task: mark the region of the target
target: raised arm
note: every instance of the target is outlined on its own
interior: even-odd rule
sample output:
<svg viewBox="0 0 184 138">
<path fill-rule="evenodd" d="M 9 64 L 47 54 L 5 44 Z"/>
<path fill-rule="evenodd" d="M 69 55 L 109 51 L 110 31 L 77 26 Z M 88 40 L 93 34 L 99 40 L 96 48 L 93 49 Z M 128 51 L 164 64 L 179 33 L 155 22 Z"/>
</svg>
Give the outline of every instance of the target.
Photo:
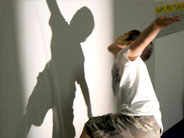
<svg viewBox="0 0 184 138">
<path fill-rule="evenodd" d="M 52 14 L 60 14 L 60 11 L 58 6 L 56 0 L 46 0 L 47 4 L 49 9 Z"/>
<path fill-rule="evenodd" d="M 92 117 L 91 104 L 89 92 L 87 84 L 85 78 L 84 74 L 84 70 L 82 68 L 81 72 L 77 78 L 77 83 L 80 85 L 84 99 L 86 104 L 88 113 L 88 117 Z"/>
<path fill-rule="evenodd" d="M 127 56 L 131 59 L 129 60 L 134 60 L 139 56 L 141 55 L 143 51 L 146 47 L 147 46 L 148 46 L 150 42 L 152 42 L 161 30 L 162 29 L 171 24 L 175 22 L 180 21 L 180 17 L 178 16 L 176 16 L 171 18 L 167 17 L 160 17 L 155 20 L 144 30 L 143 31 L 140 35 L 130 47 L 129 55 Z"/>
<path fill-rule="evenodd" d="M 57 29 L 58 25 L 57 27 L 58 23 L 60 27 L 61 25 L 64 29 L 64 26 L 68 26 L 68 24 L 65 19 L 60 10 L 56 0 L 46 0 L 48 7 L 51 13 L 51 16 L 50 21 L 51 27 L 56 27 Z"/>
</svg>

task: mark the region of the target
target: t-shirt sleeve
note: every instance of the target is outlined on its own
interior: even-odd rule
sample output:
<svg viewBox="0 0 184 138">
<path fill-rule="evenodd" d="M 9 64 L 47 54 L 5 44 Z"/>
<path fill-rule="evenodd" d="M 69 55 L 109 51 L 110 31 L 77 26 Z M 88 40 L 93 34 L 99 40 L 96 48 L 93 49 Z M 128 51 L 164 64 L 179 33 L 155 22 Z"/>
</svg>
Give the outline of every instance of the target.
<svg viewBox="0 0 184 138">
<path fill-rule="evenodd" d="M 137 69 L 137 62 L 140 57 L 138 57 L 133 61 L 131 61 L 128 57 L 129 47 L 128 47 L 124 49 L 119 52 L 118 55 L 116 62 L 117 62 L 117 65 L 119 69 L 119 74 L 121 78 L 119 86 L 122 88 L 131 88 L 135 81 L 137 73 L 136 71 Z"/>
</svg>

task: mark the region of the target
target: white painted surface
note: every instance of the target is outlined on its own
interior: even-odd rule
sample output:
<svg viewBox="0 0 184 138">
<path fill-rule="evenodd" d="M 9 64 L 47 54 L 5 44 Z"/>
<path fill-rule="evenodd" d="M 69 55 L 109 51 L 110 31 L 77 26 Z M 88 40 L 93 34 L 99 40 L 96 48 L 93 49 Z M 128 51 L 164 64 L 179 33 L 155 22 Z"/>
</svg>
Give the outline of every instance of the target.
<svg viewBox="0 0 184 138">
<path fill-rule="evenodd" d="M 155 87 L 161 107 L 161 109 L 163 116 L 163 124 L 166 130 L 168 129 L 183 119 L 184 97 L 184 61 L 183 63 L 184 56 L 183 52 L 184 48 L 184 39 L 183 41 L 184 31 L 177 33 L 164 37 L 157 39 L 155 44 L 156 48 L 155 54 L 156 52 L 155 64 L 156 62 L 155 71 Z"/>
<path fill-rule="evenodd" d="M 50 45 L 52 34 L 51 29 L 48 23 L 50 16 L 50 12 L 45 1 L 43 0 L 10 0 L 8 1 L 0 1 L 0 20 L 1 18 L 0 47 L 1 52 L 0 59 L 1 82 L 0 103 L 0 137 L 5 138 L 15 138 L 15 134 L 22 119 L 26 111 L 26 105 L 36 83 L 38 74 L 44 69 L 45 65 L 51 58 Z M 95 23 L 93 31 L 89 37 L 81 45 L 85 60 L 84 64 L 85 70 L 85 76 L 90 94 L 93 114 L 95 116 L 111 112 L 115 112 L 115 107 L 112 94 L 111 81 L 111 69 L 113 58 L 111 54 L 107 52 L 107 47 L 113 40 L 117 36 L 131 29 L 142 29 L 150 23 L 155 18 L 153 11 L 151 10 L 154 6 L 152 1 L 140 3 L 139 1 L 135 1 L 134 4 L 130 4 L 129 1 L 93 0 L 58 0 L 57 3 L 62 14 L 65 20 L 69 23 L 76 11 L 86 5 L 92 13 Z M 161 105 L 161 109 L 163 116 L 163 123 L 166 130 L 183 118 L 183 75 L 184 68 L 183 57 L 183 39 L 184 33 L 182 32 L 157 39 L 154 43 L 154 53 L 151 59 L 147 63 L 157 95 Z M 75 83 L 77 89 L 75 93 L 75 98 L 73 106 L 75 116 L 73 122 L 76 133 L 76 138 L 78 138 L 82 130 L 84 124 L 87 119 L 87 110 L 79 84 Z M 52 111 L 49 110 L 41 126 L 32 126 L 28 134 L 29 138 L 39 137 L 40 138 L 48 138 L 52 137 Z"/>
<path fill-rule="evenodd" d="M 1 55 L 2 53 L 1 64 L 1 104 L 1 121 L 2 119 L 1 128 L 1 137 L 6 138 L 14 138 L 17 136 L 21 138 L 21 134 L 16 135 L 16 132 L 19 128 L 21 122 L 26 111 L 26 106 L 35 86 L 37 85 L 37 79 L 39 72 L 43 71 L 47 62 L 52 59 L 50 47 L 52 32 L 48 22 L 51 15 L 45 0 L 23 0 L 11 1 L 12 0 L 1 2 L 3 10 L 2 19 L 3 17 L 3 26 L 2 31 L 3 37 L 0 39 L 3 40 L 1 47 L 2 48 Z M 68 24 L 73 17 L 77 10 L 85 6 L 92 12 L 95 24 L 94 23 L 94 28 L 90 36 L 81 45 L 85 60 L 84 64 L 85 76 L 90 94 L 91 99 L 92 111 L 94 116 L 100 115 L 111 112 L 114 112 L 114 105 L 111 84 L 111 78 L 112 56 L 107 50 L 107 46 L 112 42 L 113 36 L 113 21 L 112 17 L 113 11 L 112 2 L 104 0 L 99 1 L 95 0 L 86 1 L 82 0 L 75 1 L 69 0 L 58 0 L 57 4 L 60 10 L 61 14 Z M 75 116 L 73 124 L 75 125 L 76 137 L 78 138 L 82 130 L 84 124 L 87 119 L 87 110 L 79 84 L 75 83 L 77 89 L 75 93 L 75 98 L 73 107 Z M 48 138 L 52 137 L 52 111 L 49 110 L 41 126 L 34 126 L 33 124 L 28 132 L 28 138 L 38 137 L 41 138 Z M 68 40 L 72 38 L 66 38 L 63 33 L 63 36 L 57 36 L 62 38 L 63 37 Z M 81 19 L 81 24 L 86 21 Z M 65 130 L 60 130 L 61 134 Z M 77 34 L 79 32 L 72 32 Z M 69 63 L 63 63 L 67 65 Z"/>
</svg>

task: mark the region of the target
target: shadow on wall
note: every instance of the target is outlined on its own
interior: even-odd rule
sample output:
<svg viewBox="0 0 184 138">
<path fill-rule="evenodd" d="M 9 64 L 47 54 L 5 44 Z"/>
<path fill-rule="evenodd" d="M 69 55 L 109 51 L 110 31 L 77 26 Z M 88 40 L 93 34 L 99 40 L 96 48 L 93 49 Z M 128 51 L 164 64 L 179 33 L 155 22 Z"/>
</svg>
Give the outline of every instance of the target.
<svg viewBox="0 0 184 138">
<path fill-rule="evenodd" d="M 37 78 L 37 83 L 29 99 L 27 106 L 26 114 L 17 137 L 22 138 L 26 137 L 30 129 L 31 125 L 40 126 L 42 123 L 48 110 L 51 109 L 53 110 L 53 138 L 73 138 L 75 135 L 75 130 L 73 124 L 73 119 L 74 117 L 72 108 L 76 90 L 75 85 L 75 81 L 80 85 L 84 98 L 88 108 L 88 116 L 91 116 L 91 110 L 89 94 L 84 74 L 84 58 L 80 43 L 85 41 L 88 36 L 90 35 L 93 30 L 94 26 L 94 21 L 93 16 L 91 12 L 87 7 L 83 7 L 76 12 L 71 21 L 70 24 L 67 23 L 61 13 L 57 4 L 55 0 L 46 0 L 51 13 L 51 15 L 49 23 L 52 30 L 51 49 L 51 59 L 46 65 L 44 69 Z"/>
<path fill-rule="evenodd" d="M 15 11 L 14 2 L 0 1 L 0 9 L 2 13 L 0 13 L 2 20 L 0 20 L 0 25 L 2 25 L 0 29 L 0 137 L 3 138 L 14 138 L 14 134 L 17 127 L 18 122 L 21 120 L 21 116 L 23 113 L 23 108 L 24 110 L 23 103 L 24 99 L 23 94 L 23 82 L 21 74 L 20 62 L 19 57 L 19 48 L 18 50 L 19 43 L 17 39 L 18 30 L 16 28 L 17 24 L 15 15 Z"/>
</svg>

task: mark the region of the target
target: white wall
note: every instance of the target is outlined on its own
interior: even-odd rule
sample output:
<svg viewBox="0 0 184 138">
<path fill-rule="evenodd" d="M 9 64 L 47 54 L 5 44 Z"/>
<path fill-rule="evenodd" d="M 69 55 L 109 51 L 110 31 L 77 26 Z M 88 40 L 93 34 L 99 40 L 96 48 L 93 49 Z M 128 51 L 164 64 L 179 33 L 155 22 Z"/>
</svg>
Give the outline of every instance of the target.
<svg viewBox="0 0 184 138">
<path fill-rule="evenodd" d="M 71 120 L 72 116 L 72 107 L 68 109 L 69 104 L 73 105 L 74 113 L 73 123 L 75 127 L 76 137 L 78 138 L 82 130 L 84 124 L 87 119 L 87 110 L 80 86 L 75 81 L 79 76 L 79 82 L 84 72 L 91 100 L 92 112 L 94 116 L 100 115 L 115 111 L 111 85 L 111 68 L 113 59 L 111 54 L 107 50 L 107 46 L 112 42 L 113 36 L 113 21 L 112 17 L 113 9 L 111 1 L 103 0 L 99 1 L 95 0 L 58 0 L 57 4 L 61 13 L 56 13 L 51 20 L 51 26 L 49 26 L 49 21 L 51 14 L 45 0 L 12 0 L 7 1 L 1 1 L 2 15 L 3 23 L 1 37 L 2 42 L 1 49 L 1 115 L 0 133 L 2 138 L 14 138 L 16 137 L 23 138 L 27 133 L 29 138 L 48 138 L 52 137 L 52 129 L 60 132 L 54 132 L 54 138 L 61 137 L 72 137 L 73 135 Z M 77 31 L 69 30 L 71 20 L 78 10 L 82 8 L 85 5 L 92 14 L 92 17 L 85 17 L 85 15 L 89 15 L 87 10 L 82 11 L 83 17 L 78 14 L 74 27 L 78 26 L 83 28 Z M 92 32 L 83 43 L 80 44 L 79 40 L 89 28 L 84 27 L 92 24 Z M 54 97 L 54 109 L 57 110 L 54 117 L 51 110 L 45 114 L 46 110 L 50 104 L 50 97 Z M 64 126 L 70 130 L 61 129 L 64 121 L 69 122 L 70 126 Z M 55 4 L 51 4 L 52 13 L 58 12 L 56 8 L 52 8 Z M 52 126 L 52 116 L 56 122 L 54 129 Z M 53 33 L 51 29 L 54 26 L 57 28 Z M 71 132 L 70 136 L 66 136 L 68 131 Z M 91 18 L 94 20 L 94 27 L 91 21 Z M 59 111 L 65 109 L 66 108 L 65 112 Z M 49 62 L 49 67 L 45 65 Z M 85 85 L 83 81 L 81 85 Z M 58 122 L 56 121 L 59 115 Z M 60 48 L 56 46 L 61 45 Z M 52 45 L 56 47 L 51 48 Z M 68 117 L 65 116 L 67 112 Z M 71 35 L 68 35 L 70 31 Z M 84 63 L 84 71 L 83 70 Z"/>
<path fill-rule="evenodd" d="M 56 110 L 60 107 L 66 108 L 68 104 L 72 104 L 74 111 L 73 125 L 75 126 L 76 138 L 78 138 L 87 119 L 87 110 L 80 86 L 75 81 L 75 71 L 78 71 L 80 77 L 85 72 L 85 78 L 90 95 L 93 116 L 100 115 L 111 112 L 115 112 L 115 109 L 111 85 L 111 70 L 113 59 L 112 55 L 107 51 L 107 47 L 113 40 L 117 36 L 131 29 L 137 29 L 141 30 L 153 20 L 154 14 L 151 9 L 155 6 L 150 1 L 141 3 L 138 1 L 131 5 L 129 3 L 121 1 L 101 0 L 58 0 L 57 4 L 61 13 L 56 16 L 60 19 L 52 19 L 52 23 L 57 29 L 52 32 L 49 22 L 51 13 L 45 0 L 11 0 L 7 1 L 0 1 L 0 19 L 2 19 L 0 33 L 0 80 L 0 137 L 5 138 L 16 138 L 14 137 L 24 138 L 27 133 L 29 138 L 48 138 L 52 137 L 52 121 L 53 114 L 52 110 L 48 110 L 47 114 L 41 114 L 45 112 L 40 106 L 49 105 L 49 101 L 48 97 L 55 95 L 54 100 L 58 102 Z M 165 130 L 169 128 L 183 118 L 183 64 L 182 59 L 184 58 L 182 53 L 183 49 L 183 32 L 175 34 L 157 39 L 154 43 L 155 49 L 154 54 L 149 62 L 147 63 L 158 98 L 160 100 Z M 77 31 L 70 30 L 71 36 L 67 31 L 73 16 L 84 6 L 88 7 L 94 20 L 94 25 L 91 33 L 84 42 L 75 41 L 82 37 L 83 28 Z M 27 105 L 30 97 L 37 88 L 43 92 L 31 103 L 41 103 L 45 102 L 47 104 L 31 104 L 28 109 L 33 113 L 25 117 Z M 86 26 L 86 23 L 93 25 L 85 15 L 89 14 L 85 10 L 84 17 L 77 20 L 79 24 Z M 37 85 L 37 78 L 40 72 L 46 72 L 46 79 L 40 78 L 45 86 Z M 58 128 L 62 128 L 63 122 L 70 118 L 64 117 L 65 113 L 58 111 L 61 120 L 60 121 Z M 52 60 L 51 69 L 53 74 L 50 80 L 46 64 Z M 55 53 L 51 53 L 51 45 L 62 45 L 58 49 L 52 48 Z M 61 129 L 54 138 L 60 135 L 64 136 L 65 129 Z M 71 101 L 65 101 L 64 103 L 58 104 L 66 99 L 67 95 Z M 30 123 L 36 123 L 38 126 L 33 125 L 29 128 Z M 16 134 L 21 127 L 24 128 L 19 132 L 25 132 Z M 50 88 L 53 93 L 47 93 Z M 80 36 L 76 39 L 72 36 Z M 53 118 L 57 121 L 57 115 Z M 65 94 L 63 88 L 67 89 Z M 69 110 L 69 115 L 73 116 Z M 74 93 L 69 94 L 70 90 Z M 56 12 L 55 8 L 52 12 Z M 72 69 L 77 66 L 77 69 Z M 81 64 L 75 64 L 76 62 Z"/>
<path fill-rule="evenodd" d="M 184 97 L 184 61 L 183 63 L 184 55 L 183 53 L 184 49 L 184 41 L 183 39 L 184 35 L 184 31 L 177 33 L 163 37 L 157 39 L 155 44 L 156 48 L 155 53 L 156 53 L 155 64 L 156 62 L 155 71 L 155 87 L 159 101 L 160 101 L 161 109 L 163 117 L 163 122 L 165 129 L 166 130 L 174 125 L 178 122 L 183 119 Z"/>
</svg>

